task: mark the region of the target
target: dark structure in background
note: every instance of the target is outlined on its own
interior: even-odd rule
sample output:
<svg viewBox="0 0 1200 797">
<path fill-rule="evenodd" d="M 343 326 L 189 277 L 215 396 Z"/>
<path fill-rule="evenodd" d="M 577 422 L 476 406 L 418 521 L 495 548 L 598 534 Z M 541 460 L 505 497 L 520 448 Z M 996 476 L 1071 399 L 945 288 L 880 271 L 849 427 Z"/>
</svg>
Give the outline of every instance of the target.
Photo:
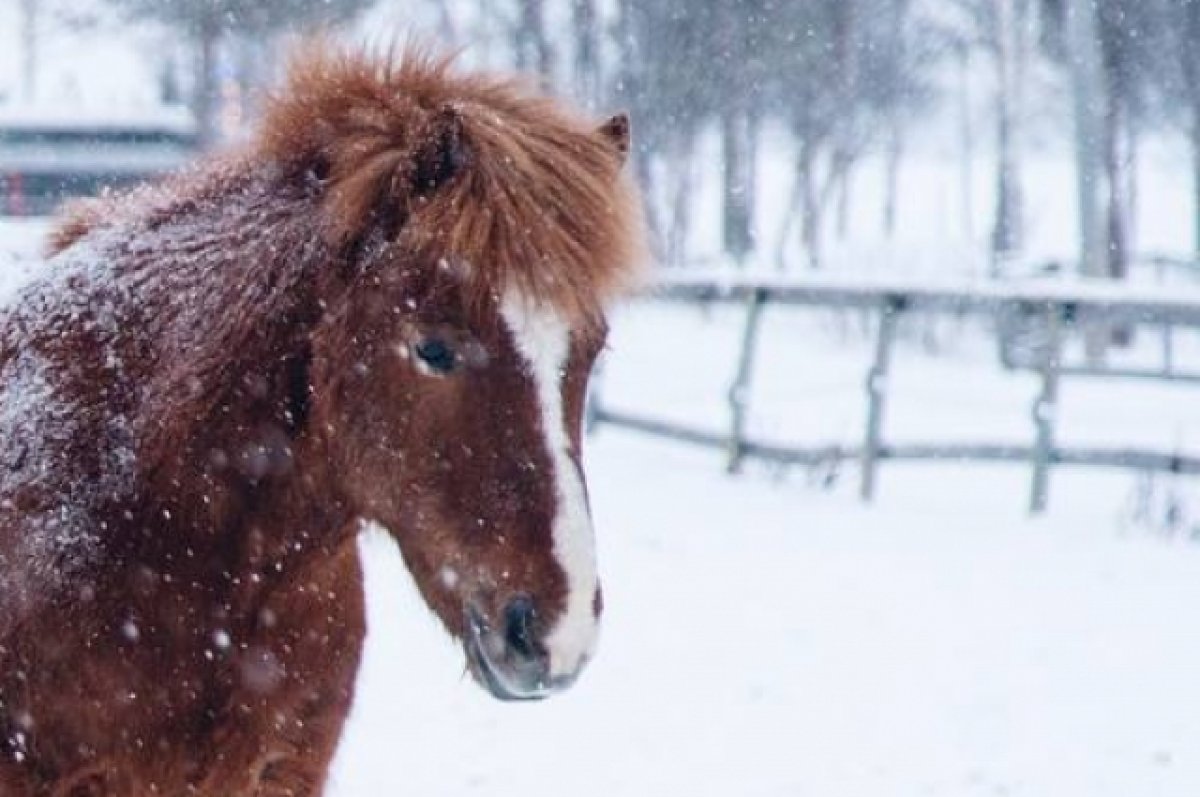
<svg viewBox="0 0 1200 797">
<path fill-rule="evenodd" d="M 236 34 L 269 45 L 271 35 L 287 30 L 294 31 L 314 30 L 348 20 L 371 4 L 370 0 L 110 0 L 111 5 L 124 11 L 130 18 L 158 22 L 176 29 L 192 47 L 194 58 L 192 73 L 194 84 L 191 100 L 193 112 L 197 121 L 197 134 L 203 147 L 209 147 L 218 141 L 215 114 L 219 100 L 216 70 L 220 45 Z M 269 64 L 259 64 L 262 78 L 271 78 Z M 269 46 L 263 46 L 261 53 L 269 63 Z"/>
<path fill-rule="evenodd" d="M 49 214 L 64 200 L 124 187 L 178 168 L 188 161 L 195 152 L 197 141 L 194 125 L 176 115 L 164 113 L 143 118 L 50 119 L 12 114 L 0 117 L 0 216 L 36 216 Z"/>
</svg>

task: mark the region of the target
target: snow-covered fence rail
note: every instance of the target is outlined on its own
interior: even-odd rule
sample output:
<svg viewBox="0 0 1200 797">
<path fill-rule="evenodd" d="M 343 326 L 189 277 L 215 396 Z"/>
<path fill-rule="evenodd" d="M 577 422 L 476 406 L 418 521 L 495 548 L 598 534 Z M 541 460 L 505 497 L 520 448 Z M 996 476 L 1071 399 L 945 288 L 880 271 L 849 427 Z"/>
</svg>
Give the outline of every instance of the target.
<svg viewBox="0 0 1200 797">
<path fill-rule="evenodd" d="M 1064 337 L 1070 328 L 1152 325 L 1167 329 L 1200 328 L 1200 291 L 1092 283 L 1034 282 L 1017 284 L 973 283 L 914 284 L 899 282 L 851 282 L 826 279 L 790 279 L 710 273 L 671 275 L 660 279 L 649 294 L 650 299 L 696 303 L 741 303 L 745 309 L 742 337 L 728 393 L 730 424 L 726 435 L 666 420 L 607 408 L 598 389 L 589 403 L 589 427 L 605 423 L 725 451 L 729 469 L 735 473 L 748 457 L 784 464 L 812 464 L 856 458 L 861 464 L 860 492 L 865 501 L 873 498 L 880 463 L 890 460 L 946 460 L 1027 463 L 1031 469 L 1030 510 L 1038 513 L 1047 506 L 1050 469 L 1056 465 L 1096 466 L 1200 475 L 1200 456 L 1135 448 L 1063 447 L 1054 442 L 1060 380 L 1065 377 L 1098 374 L 1200 382 L 1200 374 L 1179 373 L 1169 364 L 1162 370 L 1095 370 L 1068 365 L 1063 360 Z M 916 312 L 995 317 L 1005 314 L 1041 319 L 1042 337 L 1036 365 L 1041 383 L 1030 412 L 1035 434 L 1032 444 L 921 443 L 891 444 L 883 436 L 889 375 L 899 318 Z M 755 357 L 764 308 L 771 304 L 866 311 L 878 316 L 873 358 L 866 376 L 867 413 L 862 441 L 852 446 L 784 446 L 750 438 L 746 432 Z"/>
</svg>

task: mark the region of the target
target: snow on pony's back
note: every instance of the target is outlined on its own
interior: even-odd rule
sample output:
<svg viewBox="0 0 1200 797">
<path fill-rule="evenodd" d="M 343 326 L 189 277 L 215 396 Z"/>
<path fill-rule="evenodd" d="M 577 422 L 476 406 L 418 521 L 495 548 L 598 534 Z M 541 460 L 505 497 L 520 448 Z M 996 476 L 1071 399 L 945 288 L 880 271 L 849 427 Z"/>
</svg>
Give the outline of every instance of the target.
<svg viewBox="0 0 1200 797">
<path fill-rule="evenodd" d="M 59 586 L 87 561 L 97 541 L 94 514 L 101 504 L 126 496 L 132 481 L 133 449 L 127 414 L 131 396 L 124 394 L 120 337 L 137 316 L 126 289 L 115 279 L 105 257 L 92 245 L 84 243 L 48 265 L 38 264 L 21 276 L 26 284 L 14 288 L 0 311 L 0 544 L 0 631 L 19 618 L 29 601 Z M 108 386 L 99 396 L 88 388 L 95 380 Z"/>
</svg>

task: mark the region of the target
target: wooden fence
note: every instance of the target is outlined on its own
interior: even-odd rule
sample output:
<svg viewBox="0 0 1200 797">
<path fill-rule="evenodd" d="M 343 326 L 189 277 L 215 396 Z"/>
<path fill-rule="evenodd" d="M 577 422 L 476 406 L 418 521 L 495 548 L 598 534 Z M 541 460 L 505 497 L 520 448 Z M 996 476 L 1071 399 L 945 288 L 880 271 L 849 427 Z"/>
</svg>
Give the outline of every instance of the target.
<svg viewBox="0 0 1200 797">
<path fill-rule="evenodd" d="M 1101 284 L 1047 282 L 956 284 L 855 283 L 824 279 L 776 279 L 711 273 L 688 273 L 661 279 L 650 293 L 649 299 L 693 303 L 736 303 L 745 307 L 742 336 L 729 387 L 730 423 L 725 435 L 661 419 L 607 409 L 599 389 L 592 394 L 588 412 L 588 425 L 612 424 L 680 441 L 725 450 L 729 469 L 735 473 L 747 457 L 785 464 L 818 464 L 832 460 L 853 459 L 861 463 L 860 494 L 865 501 L 874 497 L 880 463 L 891 460 L 942 460 L 1025 463 L 1031 468 L 1030 512 L 1041 512 L 1047 504 L 1050 472 L 1054 465 L 1096 466 L 1200 475 L 1200 456 L 1134 448 L 1062 447 L 1054 442 L 1060 381 L 1066 377 L 1092 376 L 1170 380 L 1200 384 L 1200 374 L 1178 371 L 1171 342 L 1176 328 L 1200 329 L 1200 291 Z M 1032 446 L 958 443 L 887 443 L 884 432 L 889 376 L 899 319 L 915 313 L 1018 318 L 1034 322 L 1041 333 L 1032 366 L 1039 372 L 1040 387 L 1031 409 L 1034 438 Z M 866 311 L 877 318 L 873 358 L 865 379 L 867 410 L 863 437 L 857 445 L 809 447 L 780 445 L 749 438 L 746 433 L 754 364 L 764 310 L 769 304 Z M 1115 329 L 1121 327 L 1159 327 L 1164 341 L 1162 367 L 1125 369 L 1070 365 L 1063 362 L 1064 339 L 1073 330 Z"/>
</svg>

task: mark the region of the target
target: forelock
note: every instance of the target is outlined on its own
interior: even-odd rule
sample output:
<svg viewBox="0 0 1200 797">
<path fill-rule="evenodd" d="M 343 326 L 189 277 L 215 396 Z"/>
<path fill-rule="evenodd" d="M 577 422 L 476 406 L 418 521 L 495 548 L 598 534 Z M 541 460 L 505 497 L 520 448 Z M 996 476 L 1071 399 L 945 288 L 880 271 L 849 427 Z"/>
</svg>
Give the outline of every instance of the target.
<svg viewBox="0 0 1200 797">
<path fill-rule="evenodd" d="M 479 307 L 515 290 L 536 304 L 548 305 L 576 324 L 596 323 L 608 301 L 635 286 L 646 258 L 641 212 L 635 191 L 621 171 L 622 156 L 587 120 L 515 79 L 456 72 L 450 60 L 409 48 L 404 54 L 377 55 L 309 44 L 293 63 L 284 87 L 270 103 L 257 145 L 266 156 L 323 181 L 327 233 L 335 244 L 346 245 L 376 234 L 406 262 L 434 268 L 450 263 L 461 269 L 470 302 Z M 439 145 L 461 147 L 445 167 L 446 181 L 426 191 L 418 178 L 431 160 L 438 169 Z M 453 125 L 453 144 L 444 144 L 446 125 Z"/>
</svg>

